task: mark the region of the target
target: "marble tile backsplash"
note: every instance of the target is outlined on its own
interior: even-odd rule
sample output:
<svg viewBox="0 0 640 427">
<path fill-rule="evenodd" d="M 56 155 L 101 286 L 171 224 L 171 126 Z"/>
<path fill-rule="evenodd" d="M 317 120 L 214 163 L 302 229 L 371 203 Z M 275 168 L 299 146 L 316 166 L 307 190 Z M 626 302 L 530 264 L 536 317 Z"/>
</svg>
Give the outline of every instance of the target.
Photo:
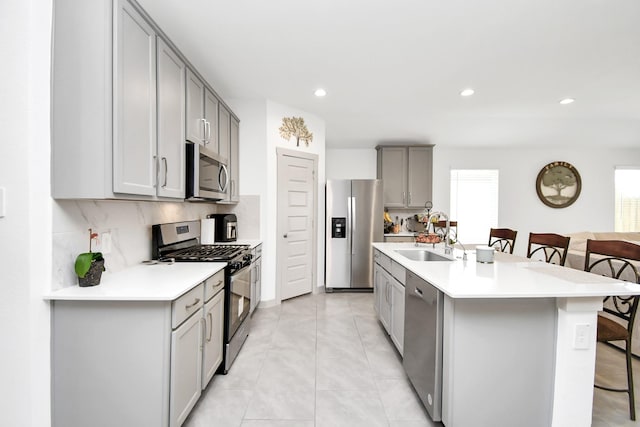
<svg viewBox="0 0 640 427">
<path fill-rule="evenodd" d="M 53 200 L 53 257 L 52 290 L 77 285 L 77 279 L 73 267 L 77 254 L 89 251 L 88 229 L 92 228 L 94 232 L 111 234 L 111 252 L 105 255 L 106 274 L 117 272 L 151 258 L 151 228 L 152 224 L 201 219 L 209 214 L 234 212 L 238 217 L 239 238 L 248 239 L 260 239 L 259 223 L 255 218 L 260 209 L 260 196 L 242 196 L 238 205 L 219 205 L 206 203 L 158 202 L 130 201 L 76 200 Z"/>
</svg>

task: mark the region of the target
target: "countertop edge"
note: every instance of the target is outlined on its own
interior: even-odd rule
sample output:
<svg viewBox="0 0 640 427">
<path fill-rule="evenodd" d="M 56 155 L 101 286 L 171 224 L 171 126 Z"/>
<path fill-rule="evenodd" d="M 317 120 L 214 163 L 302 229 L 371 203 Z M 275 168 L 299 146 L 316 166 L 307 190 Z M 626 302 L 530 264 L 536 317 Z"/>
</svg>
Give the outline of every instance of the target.
<svg viewBox="0 0 640 427">
<path fill-rule="evenodd" d="M 640 294 L 640 285 L 595 275 L 568 267 L 562 267 L 507 254 L 497 254 L 496 258 L 512 259 L 512 261 L 497 260 L 492 264 L 476 264 L 474 251 L 467 251 L 468 261 L 462 261 L 463 250 L 455 248 L 453 253 L 454 261 L 413 261 L 395 252 L 398 249 L 424 249 L 444 256 L 444 249 L 442 244 L 424 246 L 417 247 L 412 243 L 373 242 L 372 246 L 406 269 L 434 286 L 451 298 L 458 299 L 484 299 L 493 298 L 497 299 L 520 298 L 554 298 L 603 297 L 611 295 L 625 295 Z M 492 272 L 494 266 L 520 275 L 535 284 L 525 288 L 507 287 L 493 276 L 479 277 L 481 272 L 477 269 L 475 274 L 462 271 L 467 267 L 475 269 L 482 268 Z M 580 283 L 570 283 L 561 277 L 563 275 L 570 277 L 583 277 L 584 281 Z M 476 283 L 460 285 L 462 280 Z M 450 285 L 452 280 L 456 281 L 455 285 Z M 460 290 L 452 289 L 453 286 L 460 288 Z M 558 269 L 569 269 L 564 271 Z M 461 263 L 456 265 L 451 263 Z"/>
</svg>

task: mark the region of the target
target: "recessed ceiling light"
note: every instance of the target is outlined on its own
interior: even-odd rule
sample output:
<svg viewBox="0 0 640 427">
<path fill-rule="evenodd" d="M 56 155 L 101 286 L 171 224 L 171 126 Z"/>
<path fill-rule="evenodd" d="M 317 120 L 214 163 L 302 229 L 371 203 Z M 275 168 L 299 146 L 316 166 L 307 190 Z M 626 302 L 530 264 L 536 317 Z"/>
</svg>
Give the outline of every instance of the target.
<svg viewBox="0 0 640 427">
<path fill-rule="evenodd" d="M 560 104 L 565 105 L 573 103 L 576 100 L 572 98 L 566 98 L 559 101 Z"/>
<path fill-rule="evenodd" d="M 466 97 L 473 95 L 475 92 L 473 89 L 469 88 L 462 90 L 460 93 L 461 96 Z"/>
<path fill-rule="evenodd" d="M 320 88 L 316 90 L 315 89 L 314 95 L 318 97 L 322 97 L 326 96 L 327 93 L 325 89 Z"/>
</svg>

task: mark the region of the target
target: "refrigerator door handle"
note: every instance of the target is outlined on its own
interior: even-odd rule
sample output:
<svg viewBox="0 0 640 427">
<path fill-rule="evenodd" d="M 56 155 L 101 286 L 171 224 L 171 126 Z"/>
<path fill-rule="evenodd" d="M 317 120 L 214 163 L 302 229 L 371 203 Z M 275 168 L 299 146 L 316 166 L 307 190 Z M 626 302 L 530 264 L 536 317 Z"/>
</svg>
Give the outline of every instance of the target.
<svg viewBox="0 0 640 427">
<path fill-rule="evenodd" d="M 346 230 L 348 250 L 353 254 L 353 246 L 352 223 L 353 218 L 352 213 L 352 197 L 348 196 L 347 199 L 347 230 Z"/>
<path fill-rule="evenodd" d="M 352 216 L 351 233 L 352 238 L 352 242 L 351 246 L 352 250 L 352 255 L 356 253 L 355 248 L 356 245 L 353 244 L 353 239 L 356 233 L 357 218 L 356 205 L 356 197 L 352 196 L 354 197 L 351 197 L 351 207 L 350 211 Z"/>
</svg>

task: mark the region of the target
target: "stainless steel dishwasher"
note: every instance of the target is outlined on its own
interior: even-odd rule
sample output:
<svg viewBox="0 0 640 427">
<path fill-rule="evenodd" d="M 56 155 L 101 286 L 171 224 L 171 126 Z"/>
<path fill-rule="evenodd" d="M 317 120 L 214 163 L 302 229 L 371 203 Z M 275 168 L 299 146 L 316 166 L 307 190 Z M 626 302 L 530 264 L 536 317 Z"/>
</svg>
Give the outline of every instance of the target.
<svg viewBox="0 0 640 427">
<path fill-rule="evenodd" d="M 404 353 L 403 366 L 414 388 L 434 421 L 441 421 L 442 405 L 442 347 L 443 293 L 427 282 L 408 271 L 407 276 L 405 296 Z"/>
</svg>

